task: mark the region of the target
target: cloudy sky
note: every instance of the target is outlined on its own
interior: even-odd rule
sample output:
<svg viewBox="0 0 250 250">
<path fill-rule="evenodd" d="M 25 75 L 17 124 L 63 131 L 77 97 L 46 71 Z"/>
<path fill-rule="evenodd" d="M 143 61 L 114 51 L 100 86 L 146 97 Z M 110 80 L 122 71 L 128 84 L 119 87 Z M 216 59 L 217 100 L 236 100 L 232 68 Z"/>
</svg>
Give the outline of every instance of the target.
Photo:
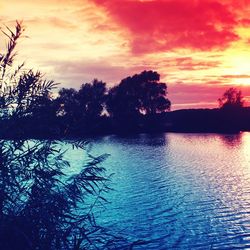
<svg viewBox="0 0 250 250">
<path fill-rule="evenodd" d="M 250 1 L 244 0 L 82 0 L 0 0 L 0 22 L 2 29 L 5 25 L 13 28 L 15 20 L 23 20 L 26 29 L 25 36 L 18 45 L 18 60 L 26 62 L 26 67 L 40 70 L 45 73 L 47 78 L 60 82 L 62 87 L 72 87 L 77 88 L 83 83 L 88 82 L 95 78 L 105 81 L 109 86 L 113 86 L 123 78 L 145 70 L 156 70 L 161 76 L 161 80 L 168 84 L 169 97 L 173 104 L 172 109 L 216 107 L 218 99 L 227 88 L 232 86 L 241 88 L 246 99 L 250 98 Z M 0 48 L 4 45 L 4 39 L 0 39 Z"/>
</svg>

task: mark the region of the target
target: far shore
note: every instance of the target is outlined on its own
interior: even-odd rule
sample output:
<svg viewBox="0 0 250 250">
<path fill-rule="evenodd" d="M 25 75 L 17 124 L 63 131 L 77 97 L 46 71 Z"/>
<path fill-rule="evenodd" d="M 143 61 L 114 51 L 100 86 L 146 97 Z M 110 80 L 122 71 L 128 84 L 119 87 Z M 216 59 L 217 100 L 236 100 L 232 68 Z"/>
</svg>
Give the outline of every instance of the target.
<svg viewBox="0 0 250 250">
<path fill-rule="evenodd" d="M 57 117 L 56 119 L 51 119 L 28 117 L 17 119 L 6 119 L 0 121 L 0 138 L 5 139 L 82 139 L 115 134 L 118 135 L 130 135 L 142 133 L 163 133 L 167 132 L 182 133 L 210 133 L 235 134 L 244 131 L 250 131 L 250 107 L 246 107 L 235 110 L 209 109 L 187 109 L 171 111 L 159 114 L 150 115 L 133 118 L 125 117 L 124 120 L 115 120 L 106 116 L 102 116 L 92 124 L 84 121 L 77 121 L 73 123 L 61 117 Z"/>
</svg>

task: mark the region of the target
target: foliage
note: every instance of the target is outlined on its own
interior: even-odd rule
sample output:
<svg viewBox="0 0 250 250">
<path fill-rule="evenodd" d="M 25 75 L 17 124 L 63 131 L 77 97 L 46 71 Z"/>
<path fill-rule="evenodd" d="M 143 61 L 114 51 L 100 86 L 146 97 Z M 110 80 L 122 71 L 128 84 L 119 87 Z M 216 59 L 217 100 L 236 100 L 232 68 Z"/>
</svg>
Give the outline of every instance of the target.
<svg viewBox="0 0 250 250">
<path fill-rule="evenodd" d="M 54 117 L 54 123 L 61 118 L 65 122 L 59 128 L 65 127 L 63 129 L 64 133 L 76 136 L 80 136 L 88 131 L 97 131 L 100 126 L 101 115 L 104 110 L 106 95 L 106 84 L 103 82 L 96 79 L 89 83 L 82 84 L 82 85 L 79 91 L 72 88 L 64 88 L 59 91 L 59 95 L 57 99 L 53 101 L 54 107 L 60 107 L 57 111 L 58 117 Z"/>
<path fill-rule="evenodd" d="M 94 119 L 99 117 L 103 111 L 104 109 L 106 96 L 106 84 L 103 82 L 96 79 L 94 79 L 92 83 L 86 83 L 82 85 L 78 93 L 79 102 L 81 107 L 81 111 L 83 115 L 87 118 Z"/>
<path fill-rule="evenodd" d="M 109 113 L 114 117 L 124 116 L 127 117 L 134 117 L 143 114 L 150 115 L 160 113 L 169 110 L 171 105 L 170 101 L 166 97 L 167 91 L 167 87 L 165 83 L 159 83 L 160 76 L 157 72 L 151 71 L 143 71 L 142 73 L 123 79 L 118 86 L 113 87 L 109 92 L 107 103 L 107 108 Z"/>
<path fill-rule="evenodd" d="M 59 91 L 59 96 L 57 99 L 61 106 L 61 115 L 73 119 L 79 119 L 83 118 L 94 119 L 99 117 L 103 111 L 105 100 L 106 87 L 104 83 L 96 79 L 91 83 L 86 83 L 82 85 L 79 91 L 74 90 L 76 89 L 70 88 L 68 89 L 64 88 Z"/>
<path fill-rule="evenodd" d="M 43 80 L 41 72 L 25 71 L 23 69 L 24 64 L 19 65 L 15 70 L 13 64 L 16 53 L 14 52 L 17 44 L 17 41 L 21 36 L 24 29 L 21 23 L 17 21 L 15 33 L 8 28 L 10 34 L 4 33 L 9 37 L 9 41 L 7 45 L 7 48 L 5 53 L 0 54 L 1 61 L 0 62 L 0 99 L 1 117 L 4 118 L 15 117 L 15 118 L 29 115 L 37 102 L 42 98 L 47 96 L 52 89 L 56 87 L 56 84 L 52 81 Z"/>
<path fill-rule="evenodd" d="M 69 118 L 73 118 L 78 116 L 79 114 L 79 105 L 80 105 L 78 101 L 77 94 L 78 94 L 76 90 L 72 88 L 66 89 L 68 88 L 61 88 L 59 92 L 59 96 L 57 99 L 57 100 L 60 104 L 60 108 L 59 113 L 61 116 L 65 116 Z"/>
<path fill-rule="evenodd" d="M 222 97 L 218 99 L 220 108 L 225 109 L 229 109 L 242 108 L 244 104 L 244 102 L 243 97 L 241 91 L 236 89 L 237 88 L 228 88 L 230 89 L 226 90 Z"/>
<path fill-rule="evenodd" d="M 81 167 L 79 172 L 73 176 L 67 176 L 67 170 L 70 166 L 68 162 L 64 159 L 64 153 L 61 149 L 60 142 L 54 141 L 10 141 L 0 140 L 0 147 L 1 166 L 0 177 L 0 249 L 89 249 L 93 246 L 102 246 L 107 243 L 102 237 L 105 235 L 102 228 L 97 226 L 93 215 L 93 207 L 97 201 L 101 201 L 101 192 L 105 192 L 108 190 L 107 183 L 108 178 L 104 176 L 104 168 L 97 165 L 106 158 L 106 154 L 96 158 L 88 155 L 89 161 Z M 86 206 L 85 201 L 89 195 L 92 200 L 92 204 Z M 83 145 L 79 144 L 82 149 Z"/>
<path fill-rule="evenodd" d="M 40 250 L 59 249 L 99 249 L 111 248 L 115 242 L 114 238 L 110 237 L 102 228 L 97 226 L 93 214 L 93 209 L 97 203 L 105 201 L 101 194 L 108 191 L 107 183 L 109 178 L 105 174 L 105 169 L 99 165 L 108 155 L 93 157 L 86 149 L 86 144 L 82 142 L 70 142 L 70 144 L 86 152 L 86 161 L 75 175 L 68 175 L 70 164 L 66 161 L 61 141 L 37 140 L 27 140 L 23 138 L 18 140 L 0 140 L 0 249 L 23 249 L 36 249 Z M 5 34 L 9 37 L 6 53 L 1 54 L 0 69 L 1 74 L 0 85 L 0 98 L 1 118 L 9 121 L 9 129 L 15 129 L 19 119 L 40 114 L 46 103 L 50 103 L 51 90 L 57 85 L 52 81 L 43 80 L 41 72 L 24 71 L 22 65 L 13 70 L 13 63 L 17 41 L 24 30 L 21 22 L 17 22 L 15 32 L 9 29 Z M 91 200 L 87 205 L 86 200 Z"/>
</svg>

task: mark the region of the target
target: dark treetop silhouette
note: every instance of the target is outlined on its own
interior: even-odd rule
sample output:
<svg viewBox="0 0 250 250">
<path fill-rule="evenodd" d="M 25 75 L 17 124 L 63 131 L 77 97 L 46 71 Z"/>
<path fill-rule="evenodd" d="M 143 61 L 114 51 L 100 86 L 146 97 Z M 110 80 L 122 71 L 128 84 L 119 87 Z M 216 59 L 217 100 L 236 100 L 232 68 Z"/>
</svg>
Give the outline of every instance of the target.
<svg viewBox="0 0 250 250">
<path fill-rule="evenodd" d="M 219 109 L 200 109 L 180 110 L 169 113 L 167 120 L 172 125 L 168 130 L 179 132 L 208 132 L 233 133 L 241 131 L 245 131 L 250 130 L 250 111 L 249 107 L 243 107 L 244 102 L 243 97 L 240 91 L 234 88 L 230 88 L 226 90 L 222 97 L 218 99 L 219 103 Z"/>
<path fill-rule="evenodd" d="M 159 116 L 170 109 L 171 102 L 166 98 L 167 91 L 167 87 L 165 83 L 159 83 L 160 77 L 157 72 L 149 71 L 144 72 L 122 80 L 120 84 L 108 90 L 105 83 L 96 79 L 89 83 L 83 83 L 79 91 L 72 88 L 64 88 L 60 90 L 56 99 L 52 100 L 48 94 L 41 97 L 34 103 L 32 115 L 19 120 L 20 125 L 24 134 L 30 137 L 63 137 L 61 136 L 77 137 L 89 134 L 130 131 L 130 132 L 141 131 L 146 131 L 153 128 L 160 129 Z M 126 127 L 124 127 L 124 121 L 126 121 Z"/>
<path fill-rule="evenodd" d="M 91 83 L 86 83 L 82 85 L 79 91 L 71 88 L 67 89 L 64 88 L 59 91 L 59 97 L 54 102 L 60 105 L 57 113 L 59 117 L 63 118 L 65 126 L 64 129 L 64 133 L 76 133 L 80 134 L 84 131 L 89 131 L 99 129 L 94 126 L 99 124 L 101 115 L 104 109 L 106 97 L 106 84 L 103 82 L 96 79 Z"/>
<path fill-rule="evenodd" d="M 59 91 L 59 97 L 55 101 L 60 103 L 61 110 L 58 113 L 65 122 L 63 123 L 68 125 L 68 129 L 64 129 L 64 131 L 71 131 L 68 133 L 79 135 L 91 131 L 95 132 L 107 130 L 106 132 L 130 130 L 135 131 L 139 129 L 145 128 L 149 125 L 145 118 L 145 117 L 149 118 L 162 113 L 170 109 L 171 102 L 166 97 L 167 91 L 167 87 L 165 83 L 159 83 L 160 76 L 157 72 L 149 71 L 145 71 L 141 73 L 124 79 L 120 83 L 120 84 L 108 90 L 106 88 L 106 84 L 95 79 L 92 83 L 87 83 L 82 85 L 79 91 L 72 89 L 63 89 Z M 124 126 L 124 121 L 126 121 L 126 129 Z M 108 112 L 108 117 L 104 114 Z"/>
<path fill-rule="evenodd" d="M 154 127 L 159 130 L 159 121 L 156 117 L 170 109 L 171 103 L 166 97 L 167 93 L 167 84 L 159 82 L 160 76 L 157 72 L 151 71 L 144 71 L 139 74 L 123 79 L 120 84 L 110 89 L 108 93 L 106 104 L 107 110 L 111 118 L 114 130 L 117 132 L 123 132 L 148 131 Z"/>
<path fill-rule="evenodd" d="M 108 96 L 107 105 L 107 109 L 110 115 L 115 118 L 122 117 L 126 117 L 142 115 L 150 115 L 160 113 L 169 110 L 171 105 L 170 101 L 166 97 L 167 91 L 167 87 L 165 83 L 159 83 L 160 76 L 157 72 L 149 71 L 143 71 L 142 73 L 123 79 L 118 86 L 113 87 L 109 92 Z"/>
<path fill-rule="evenodd" d="M 238 109 L 243 107 L 244 103 L 243 97 L 241 91 L 240 91 L 235 88 L 229 88 L 223 95 L 222 97 L 218 99 L 220 107 L 224 109 Z"/>
</svg>

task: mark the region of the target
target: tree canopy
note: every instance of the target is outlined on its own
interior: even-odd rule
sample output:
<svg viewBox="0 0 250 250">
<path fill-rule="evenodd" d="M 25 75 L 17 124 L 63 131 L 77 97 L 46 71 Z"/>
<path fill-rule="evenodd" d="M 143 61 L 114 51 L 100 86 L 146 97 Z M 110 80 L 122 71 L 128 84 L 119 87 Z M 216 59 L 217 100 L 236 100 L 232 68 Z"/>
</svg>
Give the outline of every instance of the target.
<svg viewBox="0 0 250 250">
<path fill-rule="evenodd" d="M 57 99 L 61 106 L 61 115 L 71 117 L 77 119 L 82 119 L 87 118 L 92 119 L 96 118 L 100 116 L 104 108 L 105 104 L 106 84 L 103 82 L 95 79 L 90 83 L 86 83 L 81 85 L 80 90 L 78 91 L 72 88 L 64 88 L 59 91 L 59 95 Z"/>
<path fill-rule="evenodd" d="M 108 96 L 107 103 L 107 109 L 112 117 L 133 117 L 144 114 L 147 115 L 160 113 L 166 111 L 170 109 L 171 103 L 166 97 L 167 93 L 167 87 L 166 83 L 160 83 L 160 76 L 157 72 L 153 71 L 144 71 L 139 74 L 123 79 L 120 84 L 110 89 Z"/>
<path fill-rule="evenodd" d="M 221 98 L 218 99 L 219 104 L 220 108 L 225 109 L 229 109 L 242 108 L 244 104 L 244 100 L 241 91 L 236 89 L 237 88 L 229 88 L 229 89 L 225 91 Z"/>
<path fill-rule="evenodd" d="M 83 116 L 87 118 L 94 119 L 100 116 L 103 111 L 105 104 L 106 87 L 106 83 L 96 80 L 98 79 L 93 79 L 92 83 L 87 83 L 83 84 L 78 92 L 78 99 L 80 104 L 80 108 Z"/>
</svg>

